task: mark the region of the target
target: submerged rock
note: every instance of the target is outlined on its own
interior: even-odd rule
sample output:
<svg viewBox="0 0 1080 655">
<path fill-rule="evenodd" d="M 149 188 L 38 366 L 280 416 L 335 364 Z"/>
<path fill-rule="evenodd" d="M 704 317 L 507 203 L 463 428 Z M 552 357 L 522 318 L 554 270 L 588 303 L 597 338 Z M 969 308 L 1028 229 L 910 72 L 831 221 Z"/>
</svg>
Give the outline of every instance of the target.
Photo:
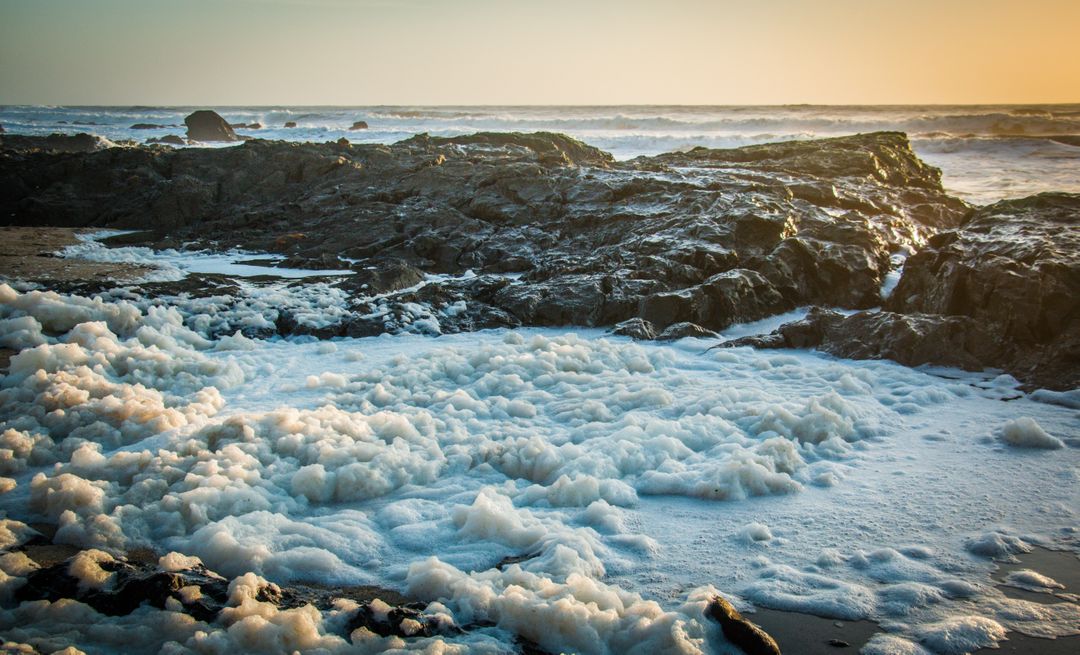
<svg viewBox="0 0 1080 655">
<path fill-rule="evenodd" d="M 197 110 L 186 117 L 184 122 L 187 127 L 187 137 L 192 140 L 205 142 L 236 141 L 240 140 L 231 127 L 222 117 L 212 110 Z"/>
<path fill-rule="evenodd" d="M 349 130 L 355 130 L 368 129 L 368 125 L 365 121 L 357 121 L 353 123 Z"/>
<path fill-rule="evenodd" d="M 297 127 L 297 123 L 294 121 L 286 121 L 283 126 L 285 128 L 293 128 Z"/>
</svg>

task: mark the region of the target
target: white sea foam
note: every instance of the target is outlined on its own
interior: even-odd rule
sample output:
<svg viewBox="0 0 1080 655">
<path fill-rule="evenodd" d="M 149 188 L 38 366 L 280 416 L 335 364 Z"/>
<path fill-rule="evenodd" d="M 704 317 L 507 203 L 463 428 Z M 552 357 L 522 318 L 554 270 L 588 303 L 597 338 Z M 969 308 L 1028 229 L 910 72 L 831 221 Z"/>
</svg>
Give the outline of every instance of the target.
<svg viewBox="0 0 1080 655">
<path fill-rule="evenodd" d="M 174 570 L 197 562 L 232 578 L 230 610 L 211 627 L 173 611 L 144 608 L 129 617 L 105 619 L 77 602 L 31 603 L 0 612 L 0 629 L 21 642 L 66 632 L 96 650 L 166 651 L 408 649 L 492 649 L 517 632 L 549 649 L 583 652 L 707 652 L 723 639 L 701 612 L 715 586 L 759 604 L 841 618 L 891 620 L 897 634 L 876 639 L 873 652 L 957 652 L 998 641 L 1006 628 L 1049 636 L 1076 633 L 1075 607 L 1034 607 L 1002 596 L 991 584 L 992 557 L 1009 557 L 1039 543 L 1078 550 L 1075 502 L 1076 448 L 1022 451 L 997 445 L 988 430 L 1027 418 L 1051 436 L 1076 430 L 1075 411 L 1015 396 L 1015 382 L 954 373 L 950 380 L 885 362 L 845 362 L 803 351 L 707 350 L 698 340 L 644 344 L 591 331 L 515 330 L 444 336 L 267 342 L 233 335 L 216 340 L 189 328 L 178 310 L 0 287 L 0 318 L 19 352 L 0 384 L 0 471 L 16 485 L 1 496 L 0 547 L 27 539 L 25 521 L 47 519 L 58 524 L 57 541 L 90 548 L 70 569 L 87 588 L 109 588 L 106 558 L 138 545 L 169 553 L 160 566 Z M 457 637 L 403 640 L 362 633 L 341 637 L 347 610 L 281 609 L 255 599 L 263 580 L 368 583 L 406 589 L 458 624 L 490 620 L 497 628 Z M 27 574 L 24 562 L 0 558 L 0 595 L 9 594 Z M 125 644 L 112 633 L 140 627 Z"/>
</svg>

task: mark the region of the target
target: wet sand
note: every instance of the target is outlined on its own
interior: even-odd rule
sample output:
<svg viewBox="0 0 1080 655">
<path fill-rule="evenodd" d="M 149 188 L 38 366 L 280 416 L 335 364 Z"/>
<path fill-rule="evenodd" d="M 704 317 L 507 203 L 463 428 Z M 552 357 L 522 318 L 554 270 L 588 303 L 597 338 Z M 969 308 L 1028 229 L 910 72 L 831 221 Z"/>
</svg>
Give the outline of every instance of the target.
<svg viewBox="0 0 1080 655">
<path fill-rule="evenodd" d="M 73 258 L 62 258 L 54 256 L 56 252 L 68 246 L 78 243 L 76 235 L 88 231 L 71 228 L 41 227 L 0 227 L 0 279 L 6 279 L 36 282 L 86 282 L 105 278 L 120 281 L 128 281 L 139 277 L 149 270 L 144 267 L 127 264 L 96 262 Z"/>
<path fill-rule="evenodd" d="M 746 618 L 760 626 L 773 637 L 785 655 L 836 655 L 840 653 L 857 653 L 875 633 L 884 632 L 874 621 L 843 621 L 799 613 L 760 608 L 756 612 L 745 614 Z M 1044 550 L 1037 548 L 1033 552 L 1020 555 L 1018 563 L 1001 563 L 993 578 L 1002 592 L 1009 597 L 1043 603 L 1076 602 L 1053 594 L 1027 591 L 1000 584 L 1010 572 L 1023 569 L 1031 569 L 1056 580 L 1066 587 L 1058 593 L 1080 595 L 1080 561 L 1074 553 Z M 986 648 L 975 651 L 973 655 L 1074 655 L 1080 652 L 1080 635 L 1050 640 L 1009 632 L 1007 641 L 1000 642 L 997 649 Z"/>
</svg>

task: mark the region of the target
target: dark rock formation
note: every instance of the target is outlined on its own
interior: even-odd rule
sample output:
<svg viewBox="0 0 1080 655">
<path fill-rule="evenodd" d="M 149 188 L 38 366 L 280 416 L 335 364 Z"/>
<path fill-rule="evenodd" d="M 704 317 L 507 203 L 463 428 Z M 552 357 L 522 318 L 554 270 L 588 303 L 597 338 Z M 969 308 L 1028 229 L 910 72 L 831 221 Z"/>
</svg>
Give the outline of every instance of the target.
<svg viewBox="0 0 1080 655">
<path fill-rule="evenodd" d="M 122 616 L 130 614 L 144 604 L 161 609 L 170 608 L 187 614 L 200 621 L 210 623 L 216 620 L 220 611 L 229 605 L 229 581 L 200 565 L 181 571 L 166 571 L 159 568 L 152 554 L 144 560 L 135 558 L 105 559 L 97 565 L 114 577 L 101 588 L 85 587 L 70 571 L 77 554 L 30 572 L 26 577 L 26 583 L 17 589 L 14 595 L 14 601 L 75 599 L 108 616 Z M 255 599 L 285 609 L 311 605 L 322 611 L 330 609 L 336 599 L 345 598 L 357 601 L 358 607 L 344 625 L 343 636 L 347 637 L 353 630 L 363 627 L 382 637 L 394 635 L 402 638 L 427 637 L 461 630 L 455 626 L 443 624 L 422 612 L 427 605 L 413 602 L 393 591 L 372 587 L 328 587 L 299 584 L 283 587 L 270 583 L 257 590 Z M 184 587 L 198 587 L 199 594 L 181 594 Z"/>
<path fill-rule="evenodd" d="M 723 344 L 779 348 L 817 348 L 838 356 L 859 359 L 891 359 L 909 366 L 929 363 L 975 370 L 1000 367 L 1031 386 L 1065 389 L 1080 387 L 1080 194 L 1051 193 L 1002 202 L 973 211 L 958 229 L 932 236 L 925 248 L 907 260 L 900 282 L 882 312 L 860 312 L 848 317 L 816 308 L 803 320 L 783 325 L 771 334 L 745 338 Z"/>
<path fill-rule="evenodd" d="M 185 124 L 187 128 L 187 137 L 192 140 L 206 142 L 218 142 L 223 141 L 227 142 L 240 140 L 231 127 L 222 117 L 212 110 L 197 110 L 185 118 Z"/>
<path fill-rule="evenodd" d="M 166 136 L 149 138 L 145 141 L 150 144 L 156 143 L 174 145 L 186 145 L 187 141 L 182 137 L 175 135 L 164 135 Z"/>
<path fill-rule="evenodd" d="M 724 636 L 728 641 L 742 650 L 747 655 L 780 655 L 781 651 L 775 640 L 759 627 L 746 619 L 737 611 L 733 605 L 721 596 L 715 596 L 706 607 L 705 614 L 720 623 Z"/>
<path fill-rule="evenodd" d="M 659 335 L 655 338 L 659 340 L 675 340 L 689 337 L 700 338 L 715 338 L 719 336 L 716 332 L 704 328 L 694 323 L 688 322 L 681 322 L 669 326 Z"/>
<path fill-rule="evenodd" d="M 0 125 L 0 134 L 3 134 L 5 131 L 2 125 Z"/>
<path fill-rule="evenodd" d="M 27 153 L 89 153 L 107 149 L 115 145 L 101 136 L 83 133 L 73 135 L 53 134 L 44 137 L 36 136 L 27 136 L 10 134 L 0 137 L 0 151 Z M 0 195 L 5 191 L 4 187 L 0 187 Z"/>
<path fill-rule="evenodd" d="M 957 230 L 939 234 L 905 264 L 904 273 L 886 308 L 893 311 L 967 317 L 993 335 L 1004 351 L 998 362 L 1023 380 L 1059 387 L 1080 387 L 1080 194 L 1047 193 L 1021 199 L 1004 201 L 972 212 Z"/>
<path fill-rule="evenodd" d="M 297 123 L 294 121 L 286 121 L 283 126 L 285 128 L 293 128 L 297 127 Z"/>
<path fill-rule="evenodd" d="M 256 123 L 251 123 L 247 125 L 247 129 L 254 130 L 258 130 L 263 128 L 261 127 L 263 127 L 261 123 L 255 122 Z"/>
<path fill-rule="evenodd" d="M 638 340 L 653 340 L 657 338 L 657 333 L 653 324 L 645 319 L 635 317 L 616 324 L 611 330 L 612 334 L 619 336 L 626 336 Z"/>
<path fill-rule="evenodd" d="M 45 154 L 0 153 L 0 219 L 10 223 L 154 229 L 148 246 L 194 240 L 206 247 L 238 245 L 286 255 L 290 264 L 315 268 L 344 267 L 343 259 L 355 261 L 356 279 L 341 281 L 359 299 L 382 287 L 364 271 L 414 271 L 460 275 L 471 269 L 477 276 L 429 285 L 407 297 L 467 303 L 467 311 L 442 323 L 447 330 L 514 324 L 610 326 L 640 316 L 659 334 L 673 324 L 688 323 L 713 331 L 810 303 L 862 309 L 881 304 L 879 290 L 891 253 L 958 224 L 968 207 L 942 192 L 939 172 L 916 159 L 902 133 L 883 133 L 728 150 L 699 149 L 618 163 L 607 153 L 561 134 L 484 133 L 446 138 L 422 135 L 391 145 L 308 144 L 256 141 L 228 149 L 116 149 L 61 161 Z M 386 327 L 361 322 L 335 328 L 334 333 L 363 334 Z"/>
<path fill-rule="evenodd" d="M 132 125 L 131 125 L 129 129 L 138 130 L 163 129 L 167 127 L 166 125 L 153 124 L 145 123 L 137 123 Z"/>
<path fill-rule="evenodd" d="M 348 130 L 355 130 L 368 129 L 368 124 L 364 121 L 356 121 Z"/>
<path fill-rule="evenodd" d="M 982 325 L 968 317 L 915 314 L 906 315 L 889 312 L 860 312 L 847 316 L 831 310 L 813 308 L 804 319 L 785 324 L 770 334 L 745 337 L 722 343 L 721 347 L 751 346 L 761 348 L 815 348 L 840 357 L 855 359 L 889 359 L 908 366 L 927 364 L 950 366 L 972 370 L 1001 364 L 1004 350 L 999 340 Z"/>
</svg>

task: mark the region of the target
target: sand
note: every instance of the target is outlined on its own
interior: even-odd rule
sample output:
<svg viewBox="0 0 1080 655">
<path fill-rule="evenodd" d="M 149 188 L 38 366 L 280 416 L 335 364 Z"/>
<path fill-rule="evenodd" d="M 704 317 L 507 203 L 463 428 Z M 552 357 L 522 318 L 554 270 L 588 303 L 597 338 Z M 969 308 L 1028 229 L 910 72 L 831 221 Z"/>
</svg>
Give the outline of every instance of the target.
<svg viewBox="0 0 1080 655">
<path fill-rule="evenodd" d="M 80 243 L 75 235 L 87 231 L 71 228 L 41 227 L 0 227 L 0 278 L 4 278 L 36 282 L 84 282 L 95 279 L 108 278 L 120 281 L 133 280 L 146 273 L 149 268 L 119 263 L 94 262 L 75 258 L 60 258 L 53 255 L 65 247 Z"/>
</svg>

